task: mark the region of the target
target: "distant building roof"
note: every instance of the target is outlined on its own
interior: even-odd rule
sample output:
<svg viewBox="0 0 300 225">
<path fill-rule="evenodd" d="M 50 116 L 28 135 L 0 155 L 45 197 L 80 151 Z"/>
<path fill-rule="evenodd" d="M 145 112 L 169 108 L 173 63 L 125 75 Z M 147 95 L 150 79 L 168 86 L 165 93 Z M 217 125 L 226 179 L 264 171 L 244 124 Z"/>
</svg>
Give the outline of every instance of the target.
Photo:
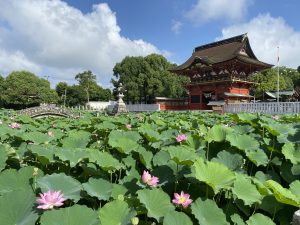
<svg viewBox="0 0 300 225">
<path fill-rule="evenodd" d="M 259 61 L 253 52 L 251 48 L 247 34 L 243 34 L 238 36 L 237 36 L 223 40 L 204 45 L 195 48 L 191 57 L 183 64 L 176 67 L 171 71 L 178 71 L 186 69 L 190 67 L 195 64 L 200 63 L 204 65 L 211 65 L 216 64 L 234 59 L 236 59 L 244 63 L 253 64 L 265 69 L 274 66 L 269 64 Z"/>
<path fill-rule="evenodd" d="M 217 106 L 221 106 L 225 105 L 225 101 L 211 101 L 206 105 Z"/>
<path fill-rule="evenodd" d="M 242 94 L 234 93 L 224 92 L 224 95 L 230 97 L 242 97 L 253 98 L 253 96 L 246 94 Z"/>
<path fill-rule="evenodd" d="M 295 91 L 293 90 L 290 90 L 286 91 L 279 91 L 279 96 L 284 96 L 282 95 L 287 96 L 291 96 L 295 94 Z M 265 92 L 269 97 L 273 98 L 277 98 L 278 94 L 277 95 L 277 91 L 272 91 L 274 92 Z"/>
</svg>

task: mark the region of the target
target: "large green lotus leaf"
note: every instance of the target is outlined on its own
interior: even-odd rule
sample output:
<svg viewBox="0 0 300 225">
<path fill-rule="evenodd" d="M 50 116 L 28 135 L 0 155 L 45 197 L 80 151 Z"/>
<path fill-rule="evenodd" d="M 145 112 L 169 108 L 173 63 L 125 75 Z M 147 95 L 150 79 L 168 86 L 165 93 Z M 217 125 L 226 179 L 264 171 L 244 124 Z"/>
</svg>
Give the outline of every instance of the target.
<svg viewBox="0 0 300 225">
<path fill-rule="evenodd" d="M 232 132 L 232 129 L 223 125 L 216 125 L 209 129 L 208 131 L 205 138 L 209 143 L 214 141 L 217 142 L 221 142 L 225 140 L 227 135 L 228 134 Z"/>
<path fill-rule="evenodd" d="M 174 210 L 174 206 L 171 203 L 170 197 L 163 191 L 159 189 L 150 189 L 152 190 L 146 189 L 142 189 L 144 190 L 140 190 L 136 193 L 138 194 L 138 198 L 140 201 L 146 208 L 148 212 L 148 217 L 152 217 L 156 219 L 158 222 L 164 216 L 168 214 L 169 212 Z"/>
<path fill-rule="evenodd" d="M 64 208 L 60 208 L 62 209 L 48 211 L 44 212 L 42 216 L 41 217 L 41 225 L 99 225 L 98 213 L 87 207 L 82 205 L 73 205 L 75 206 Z"/>
<path fill-rule="evenodd" d="M 288 183 L 291 183 L 296 180 L 300 180 L 300 175 L 297 175 L 297 171 L 294 170 L 298 168 L 293 166 L 297 165 L 298 164 L 293 164 L 289 161 L 284 161 L 280 167 L 280 174 L 283 179 Z M 295 172 L 296 172 L 296 174 L 294 174 Z"/>
<path fill-rule="evenodd" d="M 300 199 L 300 181 L 298 180 L 295 181 L 290 184 L 290 190 L 293 194 L 297 196 L 298 199 Z"/>
<path fill-rule="evenodd" d="M 272 180 L 269 180 L 265 182 L 272 190 L 277 201 L 282 203 L 298 207 L 300 207 L 300 201 L 297 197 L 296 195 L 295 195 L 289 190 L 285 188 L 284 188 L 278 183 Z"/>
<path fill-rule="evenodd" d="M 40 161 L 44 164 L 46 164 L 50 162 L 55 162 L 54 158 L 54 154 L 56 150 L 56 149 L 54 146 L 50 145 L 38 145 L 32 144 L 34 145 L 28 145 L 28 150 L 30 150 L 37 158 Z"/>
<path fill-rule="evenodd" d="M 101 223 L 101 225 L 129 225 L 131 224 L 131 220 L 136 214 L 136 213 L 133 209 L 129 208 L 128 204 L 126 202 L 119 200 L 114 200 L 114 201 L 107 203 L 100 209 L 99 216 Z"/>
<path fill-rule="evenodd" d="M 116 125 L 109 121 L 105 121 L 101 122 L 103 123 L 97 124 L 93 127 L 95 127 L 95 129 L 102 130 L 112 130 L 116 129 L 117 126 Z"/>
<path fill-rule="evenodd" d="M 234 171 L 240 171 L 243 165 L 243 157 L 239 154 L 235 153 L 235 154 L 229 152 L 225 150 L 223 150 L 217 154 L 217 157 L 212 159 L 213 162 L 218 162 L 225 165 L 226 166 L 230 169 Z"/>
<path fill-rule="evenodd" d="M 230 170 L 225 166 L 222 164 L 215 162 L 204 162 L 203 158 L 198 158 L 192 167 L 192 176 L 193 176 L 200 181 L 204 182 L 212 188 L 215 194 L 216 194 L 222 189 L 229 189 L 232 185 L 236 177 L 234 172 Z"/>
<path fill-rule="evenodd" d="M 75 167 L 77 163 L 78 163 L 84 159 L 89 157 L 89 152 L 83 149 L 73 148 L 74 149 L 64 148 L 60 148 L 62 149 L 58 149 L 55 153 L 55 157 L 56 155 L 60 160 L 64 161 L 68 161 L 69 162 L 71 167 Z"/>
<path fill-rule="evenodd" d="M 259 142 L 254 138 L 250 136 L 245 134 L 243 135 L 238 135 L 233 133 L 227 135 L 226 138 L 230 143 L 233 147 L 234 146 L 243 151 L 248 150 L 255 150 L 259 148 Z"/>
<path fill-rule="evenodd" d="M 15 190 L 8 193 L 3 196 L 0 196 L 0 225 L 34 225 L 38 218 L 38 213 L 34 210 L 36 198 L 34 194 L 31 190 Z"/>
<path fill-rule="evenodd" d="M 245 134 L 250 133 L 254 131 L 254 128 L 252 126 L 248 125 L 236 125 L 238 126 L 234 126 L 234 132 L 243 135 L 241 134 Z"/>
<path fill-rule="evenodd" d="M 81 130 L 77 131 L 78 130 L 73 130 L 69 132 L 68 133 L 68 137 L 67 137 L 62 140 L 63 147 L 66 148 L 85 148 L 88 144 L 90 140 L 90 136 L 91 134 L 89 132 Z"/>
<path fill-rule="evenodd" d="M 139 156 L 140 160 L 145 167 L 147 168 L 151 168 L 152 166 L 153 153 L 151 151 L 147 151 L 145 148 L 141 147 L 139 147 L 138 153 L 139 151 Z"/>
<path fill-rule="evenodd" d="M 258 118 L 256 114 L 250 113 L 241 113 L 237 114 L 238 119 L 243 122 L 252 124 L 254 121 L 255 120 Z"/>
<path fill-rule="evenodd" d="M 268 156 L 266 154 L 263 150 L 258 148 L 259 149 L 253 150 L 245 150 L 246 155 L 252 163 L 253 162 L 256 166 L 260 166 L 262 165 L 266 166 L 268 164 L 269 160 Z"/>
<path fill-rule="evenodd" d="M 272 179 L 271 176 L 260 171 L 258 171 L 255 175 L 255 177 L 251 177 L 252 182 L 256 185 L 256 187 L 260 193 L 260 194 L 264 196 L 267 195 L 271 195 L 272 193 L 269 188 L 265 185 L 265 181 Z"/>
<path fill-rule="evenodd" d="M 82 184 L 85 191 L 91 196 L 97 197 L 100 200 L 109 200 L 110 196 L 111 198 L 112 190 L 112 184 L 106 180 L 105 180 L 101 178 L 95 179 L 97 178 L 90 178 L 88 182 Z"/>
<path fill-rule="evenodd" d="M 172 212 L 171 212 L 165 216 L 163 221 L 163 225 L 193 225 L 192 221 L 191 220 L 187 215 L 182 212 L 178 212 L 174 211 Z"/>
<path fill-rule="evenodd" d="M 12 169 L 4 170 L 4 171 L 0 173 L 0 195 L 17 190 L 23 190 L 21 189 L 27 190 L 31 190 L 32 192 L 32 187 L 34 167 L 28 166 L 30 167 L 25 167 L 20 169 L 19 171 Z M 43 175 L 41 171 L 39 171 L 39 175 Z"/>
<path fill-rule="evenodd" d="M 170 160 L 171 158 L 176 164 L 181 165 L 192 165 L 198 156 L 197 155 L 194 151 L 195 150 L 187 146 L 171 146 L 169 147 L 164 148 L 161 150 L 164 150 L 168 152 L 170 156 Z"/>
<path fill-rule="evenodd" d="M 168 129 L 161 132 L 161 140 L 165 142 L 165 141 L 169 141 L 171 140 L 176 141 L 176 137 L 178 133 L 178 130 L 172 129 Z"/>
<path fill-rule="evenodd" d="M 276 215 L 274 214 L 285 206 L 287 206 L 283 204 L 278 202 L 273 195 L 267 195 L 269 196 L 265 196 L 262 200 L 262 203 L 258 205 L 258 209 L 261 209 L 267 212 L 271 215 Z"/>
<path fill-rule="evenodd" d="M 257 213 L 253 215 L 249 218 L 250 219 L 246 221 L 247 225 L 276 225 L 270 218 L 259 213 Z"/>
<path fill-rule="evenodd" d="M 141 137 L 138 132 L 134 131 L 124 131 L 114 130 L 109 134 L 108 139 L 109 137 L 108 143 L 111 147 L 115 148 L 122 153 L 124 153 L 129 154 L 130 152 L 139 148 L 139 144 L 138 143 L 141 138 Z"/>
<path fill-rule="evenodd" d="M 234 224 L 235 225 L 245 225 L 244 221 L 243 220 L 240 216 L 241 215 L 239 215 L 235 213 L 236 214 L 234 214 L 230 216 L 231 220 Z"/>
<path fill-rule="evenodd" d="M 64 194 L 64 198 L 68 199 L 72 199 L 76 201 L 80 200 L 80 193 L 82 189 L 82 187 L 81 183 L 73 178 L 62 173 L 58 174 L 55 174 L 47 175 L 41 178 L 39 178 L 37 182 L 39 187 L 41 188 L 42 192 L 47 192 L 48 190 L 55 191 L 59 191 L 59 190 Z"/>
<path fill-rule="evenodd" d="M 300 164 L 295 164 L 297 165 L 293 165 L 291 169 L 292 174 L 295 176 L 296 176 L 300 175 Z"/>
<path fill-rule="evenodd" d="M 160 139 L 160 134 L 156 131 L 154 126 L 150 124 L 142 124 L 138 129 L 139 132 L 145 136 L 145 137 L 148 141 L 152 143 L 155 142 L 159 141 Z"/>
<path fill-rule="evenodd" d="M 273 121 L 268 123 L 262 126 L 265 127 L 272 135 L 277 136 L 281 136 L 281 138 L 286 137 L 289 135 L 291 135 L 295 134 L 296 130 L 291 124 L 284 124 L 277 122 L 273 120 Z"/>
<path fill-rule="evenodd" d="M 10 136 L 12 137 L 15 136 L 22 136 L 23 132 L 18 129 L 13 129 L 8 126 L 8 124 L 1 124 L 0 127 L 0 138 L 2 139 L 6 139 L 8 134 Z"/>
<path fill-rule="evenodd" d="M 153 162 L 154 166 L 160 166 L 168 164 L 169 159 L 170 161 L 170 156 L 168 152 L 162 151 L 160 151 L 156 153 L 153 158 Z"/>
<path fill-rule="evenodd" d="M 199 197 L 191 206 L 193 216 L 194 215 L 201 225 L 228 225 L 230 224 L 226 221 L 226 217 L 222 209 L 218 208 L 217 204 L 213 201 L 209 199 L 202 201 Z"/>
<path fill-rule="evenodd" d="M 125 196 L 128 191 L 128 190 L 124 185 L 118 184 L 112 184 L 111 198 L 112 197 L 114 199 L 118 199 L 118 198 L 120 195 Z"/>
<path fill-rule="evenodd" d="M 6 166 L 6 161 L 8 158 L 7 152 L 5 147 L 4 145 L 0 145 L 0 171 L 4 169 Z"/>
<path fill-rule="evenodd" d="M 239 199 L 243 200 L 245 205 L 251 205 L 254 203 L 261 203 L 261 201 L 263 197 L 258 191 L 255 185 L 251 182 L 250 178 L 249 178 L 244 175 L 240 174 L 236 174 L 236 179 L 234 182 L 234 186 L 232 189 L 233 194 L 235 194 Z"/>
<path fill-rule="evenodd" d="M 109 170 L 117 170 L 121 168 L 122 166 L 122 164 L 110 154 L 106 152 L 101 152 L 97 150 L 92 150 L 91 152 L 90 150 L 89 160 L 90 162 L 94 162 L 98 165 L 104 170 L 108 171 Z"/>
<path fill-rule="evenodd" d="M 296 144 L 296 148 L 294 143 L 288 142 L 289 143 L 285 143 L 282 148 L 282 152 L 286 159 L 290 160 L 293 164 L 299 164 L 300 162 L 300 149 L 298 144 Z"/>
<path fill-rule="evenodd" d="M 50 137 L 46 134 L 39 132 L 36 131 L 32 132 L 27 132 L 23 134 L 23 140 L 27 141 L 31 141 L 35 143 L 35 144 L 39 144 L 48 142 L 50 139 Z"/>
</svg>

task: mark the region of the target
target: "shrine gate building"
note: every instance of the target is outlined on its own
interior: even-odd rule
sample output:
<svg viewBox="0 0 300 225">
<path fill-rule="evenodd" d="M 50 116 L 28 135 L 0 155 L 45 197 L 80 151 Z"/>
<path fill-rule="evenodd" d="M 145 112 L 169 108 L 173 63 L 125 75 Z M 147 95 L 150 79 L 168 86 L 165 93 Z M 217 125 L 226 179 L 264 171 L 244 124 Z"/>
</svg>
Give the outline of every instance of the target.
<svg viewBox="0 0 300 225">
<path fill-rule="evenodd" d="M 266 69 L 271 68 L 273 65 L 259 61 L 252 51 L 247 34 L 243 34 L 238 36 L 197 47 L 195 48 L 191 57 L 184 63 L 171 70 L 173 73 L 190 77 L 191 82 L 187 87 L 189 95 L 188 106 L 187 108 L 192 110 L 195 109 L 210 109 L 209 105 L 213 105 L 212 102 L 236 103 L 239 102 L 248 102 L 254 97 L 250 95 L 249 90 L 256 84 L 247 80 L 250 74 Z"/>
</svg>

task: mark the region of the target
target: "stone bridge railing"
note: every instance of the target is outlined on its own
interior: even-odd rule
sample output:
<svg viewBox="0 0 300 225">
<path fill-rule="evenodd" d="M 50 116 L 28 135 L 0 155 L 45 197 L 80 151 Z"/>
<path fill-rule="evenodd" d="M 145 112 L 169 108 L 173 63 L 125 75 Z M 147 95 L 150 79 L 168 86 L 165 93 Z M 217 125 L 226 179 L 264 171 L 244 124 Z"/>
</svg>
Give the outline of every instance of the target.
<svg viewBox="0 0 300 225">
<path fill-rule="evenodd" d="M 18 113 L 21 115 L 27 115 L 33 118 L 43 117 L 47 116 L 51 116 L 70 117 L 75 117 L 79 116 L 75 114 L 75 113 L 68 109 L 63 107 L 59 107 L 54 104 L 41 104 L 41 105 L 37 107 L 33 107 L 22 110 L 21 109 Z"/>
</svg>

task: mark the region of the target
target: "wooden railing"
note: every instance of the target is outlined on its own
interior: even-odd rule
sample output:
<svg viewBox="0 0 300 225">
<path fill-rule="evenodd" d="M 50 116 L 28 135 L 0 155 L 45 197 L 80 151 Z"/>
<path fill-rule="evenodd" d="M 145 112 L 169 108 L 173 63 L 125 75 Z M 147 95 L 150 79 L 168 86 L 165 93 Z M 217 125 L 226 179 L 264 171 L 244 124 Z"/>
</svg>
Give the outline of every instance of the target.
<svg viewBox="0 0 300 225">
<path fill-rule="evenodd" d="M 230 113 L 251 112 L 257 112 L 269 114 L 275 115 L 273 114 L 300 113 L 300 102 L 263 102 L 261 103 L 252 103 L 234 104 L 230 104 L 224 105 L 224 112 Z"/>
</svg>

